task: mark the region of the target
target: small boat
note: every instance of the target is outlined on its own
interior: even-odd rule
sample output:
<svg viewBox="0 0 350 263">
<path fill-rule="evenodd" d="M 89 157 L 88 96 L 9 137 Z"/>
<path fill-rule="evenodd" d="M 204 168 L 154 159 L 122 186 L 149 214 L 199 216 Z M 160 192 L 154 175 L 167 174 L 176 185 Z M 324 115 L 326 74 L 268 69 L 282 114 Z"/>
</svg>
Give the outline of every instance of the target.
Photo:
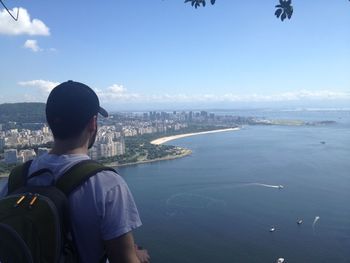
<svg viewBox="0 0 350 263">
<path fill-rule="evenodd" d="M 279 258 L 276 263 L 284 263 L 285 261 L 285 259 L 283 258 Z"/>
<path fill-rule="evenodd" d="M 326 144 L 326 142 L 324 141 L 319 142 L 322 144 Z"/>
<path fill-rule="evenodd" d="M 279 185 L 278 187 L 279 189 L 283 189 L 285 187 L 283 185 Z"/>
<path fill-rule="evenodd" d="M 269 231 L 270 232 L 274 232 L 276 230 L 275 227 L 271 227 Z"/>
<path fill-rule="evenodd" d="M 303 220 L 301 219 L 297 221 L 297 224 L 300 225 L 303 223 Z"/>
</svg>

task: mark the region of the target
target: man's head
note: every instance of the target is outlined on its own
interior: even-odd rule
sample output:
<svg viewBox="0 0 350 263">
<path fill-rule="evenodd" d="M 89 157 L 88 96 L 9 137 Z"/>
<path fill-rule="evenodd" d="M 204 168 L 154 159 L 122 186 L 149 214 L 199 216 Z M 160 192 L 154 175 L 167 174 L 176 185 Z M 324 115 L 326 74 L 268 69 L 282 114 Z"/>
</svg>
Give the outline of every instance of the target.
<svg viewBox="0 0 350 263">
<path fill-rule="evenodd" d="M 103 117 L 108 117 L 108 113 L 102 108 L 100 106 L 98 98 L 96 94 L 91 88 L 84 84 L 72 81 L 69 81 L 62 83 L 54 88 L 49 95 L 46 106 L 46 115 L 47 121 L 55 139 L 64 140 L 78 138 L 83 132 L 92 119 L 100 113 Z M 97 128 L 96 126 L 95 134 L 92 136 L 92 140 L 96 136 Z M 89 147 L 92 147 L 93 141 L 89 143 Z"/>
</svg>

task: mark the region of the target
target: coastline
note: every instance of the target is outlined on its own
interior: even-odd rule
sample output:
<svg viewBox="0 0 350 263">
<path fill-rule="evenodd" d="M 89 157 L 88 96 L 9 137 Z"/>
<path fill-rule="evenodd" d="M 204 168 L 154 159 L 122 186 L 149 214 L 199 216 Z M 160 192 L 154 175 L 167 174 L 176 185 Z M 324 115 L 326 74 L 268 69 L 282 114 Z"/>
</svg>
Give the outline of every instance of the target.
<svg viewBox="0 0 350 263">
<path fill-rule="evenodd" d="M 223 129 L 208 131 L 193 133 L 182 134 L 165 137 L 162 137 L 154 140 L 150 142 L 151 144 L 158 145 L 174 140 L 187 137 L 199 135 L 206 134 L 215 133 L 233 131 L 237 131 L 241 129 L 239 128 L 226 128 L 228 129 Z"/>
<path fill-rule="evenodd" d="M 188 149 L 182 148 L 181 149 L 181 154 L 169 156 L 161 157 L 163 158 L 158 158 L 150 160 L 144 160 L 136 162 L 127 163 L 123 164 L 119 164 L 116 162 L 104 163 L 102 164 L 111 167 L 117 167 L 131 166 L 141 164 L 156 162 L 161 161 L 172 160 L 185 157 L 191 155 L 192 153 L 192 151 Z M 1 180 L 8 177 L 9 175 L 9 173 L 1 173 L 0 176 L 0 180 Z"/>
<path fill-rule="evenodd" d="M 9 175 L 9 173 L 0 173 L 0 180 L 3 178 L 7 178 Z"/>
<path fill-rule="evenodd" d="M 177 155 L 171 155 L 160 158 L 158 158 L 150 160 L 142 160 L 135 162 L 128 163 L 122 164 L 118 164 L 117 162 L 103 163 L 104 165 L 114 167 L 119 167 L 136 165 L 161 161 L 178 159 L 179 158 L 185 157 L 192 154 L 192 151 L 188 149 L 179 147 L 180 150 L 181 148 L 181 153 Z M 170 141 L 182 138 L 199 135 L 206 134 L 224 132 L 233 131 L 237 131 L 241 129 L 239 128 L 228 128 L 226 129 L 222 129 L 207 131 L 193 133 L 189 133 L 170 136 L 164 137 L 159 138 L 152 141 L 149 143 L 156 145 L 160 145 Z M 0 175 L 0 179 L 8 177 L 9 173 L 1 173 Z"/>
<path fill-rule="evenodd" d="M 104 165 L 112 167 L 118 167 L 131 166 L 141 164 L 156 162 L 161 161 L 172 160 L 185 157 L 191 155 L 192 153 L 192 151 L 188 149 L 182 148 L 182 153 L 178 155 L 168 156 L 160 158 L 158 158 L 150 160 L 146 160 L 135 162 L 120 164 L 116 163 L 118 162 L 104 163 Z"/>
</svg>

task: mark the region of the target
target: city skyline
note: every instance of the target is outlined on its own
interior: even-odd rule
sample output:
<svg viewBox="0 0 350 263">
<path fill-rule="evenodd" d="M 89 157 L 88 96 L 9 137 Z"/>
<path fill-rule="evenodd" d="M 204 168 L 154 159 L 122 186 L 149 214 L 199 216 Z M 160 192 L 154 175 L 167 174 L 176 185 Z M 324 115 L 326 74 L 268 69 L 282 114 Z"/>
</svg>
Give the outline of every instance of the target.
<svg viewBox="0 0 350 263">
<path fill-rule="evenodd" d="M 349 2 L 345 1 L 330 3 L 324 0 L 315 5 L 311 3 L 296 3 L 295 13 L 290 21 L 281 22 L 273 16 L 275 1 L 255 1 L 234 3 L 224 0 L 209 8 L 194 9 L 180 1 L 157 1 L 146 3 L 141 1 L 108 3 L 99 6 L 81 1 L 52 3 L 37 1 L 20 5 L 19 22 L 14 22 L 4 9 L 0 9 L 0 47 L 3 51 L 1 69 L 2 73 L 0 103 L 31 101 L 45 102 L 49 91 L 58 83 L 71 79 L 83 82 L 93 87 L 108 110 L 129 110 L 209 108 L 265 108 L 348 107 L 350 100 L 350 80 L 346 74 L 350 64 Z M 10 9 L 16 13 L 15 2 L 8 2 Z"/>
</svg>

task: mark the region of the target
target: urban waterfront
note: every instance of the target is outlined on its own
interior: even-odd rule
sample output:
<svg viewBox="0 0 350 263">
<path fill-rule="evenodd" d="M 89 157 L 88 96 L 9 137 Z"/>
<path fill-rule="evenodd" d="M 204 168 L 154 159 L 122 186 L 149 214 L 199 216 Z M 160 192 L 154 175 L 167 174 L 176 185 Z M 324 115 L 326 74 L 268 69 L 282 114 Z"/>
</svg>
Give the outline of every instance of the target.
<svg viewBox="0 0 350 263">
<path fill-rule="evenodd" d="M 133 193 L 142 217 L 143 227 L 135 231 L 136 241 L 149 250 L 152 257 L 152 262 L 210 262 L 261 263 L 276 262 L 277 258 L 284 257 L 288 263 L 293 262 L 303 263 L 310 262 L 349 262 L 350 258 L 350 210 L 348 204 L 350 194 L 350 111 L 309 112 L 301 111 L 286 112 L 246 111 L 238 114 L 279 119 L 301 119 L 305 121 L 315 121 L 332 120 L 336 124 L 313 126 L 244 126 L 238 131 L 208 134 L 178 139 L 167 143 L 192 150 L 192 155 L 179 159 L 117 168 L 120 174 L 124 177 Z M 299 219 L 304 220 L 301 225 L 296 224 Z M 269 230 L 272 226 L 276 229 L 272 234 Z"/>
<path fill-rule="evenodd" d="M 350 210 L 348 204 L 350 194 L 350 112 L 272 112 L 268 114 L 281 118 L 328 119 L 337 120 L 337 125 L 312 127 L 260 126 L 247 126 L 239 131 L 196 136 L 169 142 L 170 144 L 191 149 L 193 154 L 183 159 L 119 168 L 133 192 L 141 214 L 144 226 L 135 232 L 137 241 L 150 250 L 153 262 L 228 262 L 247 263 L 276 262 L 277 258 L 282 257 L 288 262 L 345 262 L 350 262 L 350 253 L 348 249 L 350 242 Z M 268 232 L 272 226 L 276 228 L 275 233 Z M 298 219 L 304 220 L 301 225 L 296 224 Z M 283 190 L 274 187 L 282 184 Z"/>
</svg>

